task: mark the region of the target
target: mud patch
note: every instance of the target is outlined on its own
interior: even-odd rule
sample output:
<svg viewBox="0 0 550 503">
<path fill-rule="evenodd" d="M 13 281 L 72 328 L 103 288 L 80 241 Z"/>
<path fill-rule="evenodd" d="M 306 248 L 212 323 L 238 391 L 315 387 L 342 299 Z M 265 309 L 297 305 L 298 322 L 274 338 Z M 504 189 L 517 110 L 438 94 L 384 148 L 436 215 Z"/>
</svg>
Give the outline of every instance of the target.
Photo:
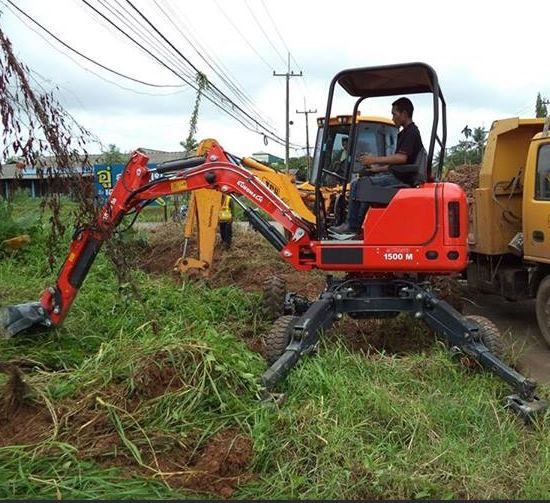
<svg viewBox="0 0 550 503">
<path fill-rule="evenodd" d="M 436 339 L 432 331 L 423 323 L 404 315 L 400 315 L 394 318 L 384 319 L 354 320 L 347 317 L 334 327 L 332 331 L 338 339 L 342 341 L 349 350 L 368 354 L 374 352 L 382 352 L 393 355 L 402 355 L 421 352 L 432 347 Z"/>
<path fill-rule="evenodd" d="M 27 396 L 28 388 L 19 369 L 15 365 L 3 363 L 0 367 L 0 371 L 8 375 L 7 381 L 0 393 L 0 447 L 11 445 L 24 445 L 37 443 L 48 437 L 52 428 L 52 419 L 48 411 L 44 408 L 31 402 Z"/>
<path fill-rule="evenodd" d="M 251 479 L 253 475 L 247 471 L 247 467 L 252 457 L 253 451 L 251 439 L 243 434 L 237 428 L 230 428 L 213 435 L 208 441 L 206 445 L 196 457 L 189 466 L 190 474 L 182 479 L 183 486 L 196 491 L 213 493 L 227 499 L 233 495 L 239 485 Z"/>
<path fill-rule="evenodd" d="M 161 351 L 143 359 L 138 366 L 134 374 L 135 392 L 137 395 L 148 399 L 157 397 L 169 392 L 176 391 L 186 386 L 179 374 L 174 357 L 167 351 Z"/>
</svg>

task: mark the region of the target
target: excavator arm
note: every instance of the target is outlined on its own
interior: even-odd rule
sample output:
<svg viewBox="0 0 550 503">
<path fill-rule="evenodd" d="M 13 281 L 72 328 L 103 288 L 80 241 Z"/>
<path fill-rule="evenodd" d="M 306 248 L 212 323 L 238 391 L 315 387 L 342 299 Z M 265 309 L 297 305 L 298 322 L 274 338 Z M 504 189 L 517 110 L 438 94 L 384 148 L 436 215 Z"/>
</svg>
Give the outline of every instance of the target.
<svg viewBox="0 0 550 503">
<path fill-rule="evenodd" d="M 111 236 L 125 216 L 140 211 L 151 199 L 202 189 L 214 189 L 230 196 L 236 203 L 241 205 L 250 222 L 281 254 L 284 259 L 289 260 L 298 255 L 300 249 L 308 248 L 312 231 L 310 224 L 297 215 L 274 193 L 251 172 L 233 162 L 228 154 L 217 144 L 213 144 L 205 156 L 166 162 L 152 171 L 147 167 L 148 157 L 139 151 L 134 152 L 93 225 L 77 230 L 73 237 L 68 255 L 60 271 L 55 285 L 43 291 L 38 302 L 8 306 L 2 310 L 0 322 L 8 336 L 12 336 L 23 330 L 39 325 L 50 326 L 59 326 L 66 316 L 103 243 Z M 242 203 L 236 195 L 243 196 L 283 226 L 291 237 L 289 241 L 253 208 Z M 158 176 L 153 179 L 153 172 Z"/>
</svg>

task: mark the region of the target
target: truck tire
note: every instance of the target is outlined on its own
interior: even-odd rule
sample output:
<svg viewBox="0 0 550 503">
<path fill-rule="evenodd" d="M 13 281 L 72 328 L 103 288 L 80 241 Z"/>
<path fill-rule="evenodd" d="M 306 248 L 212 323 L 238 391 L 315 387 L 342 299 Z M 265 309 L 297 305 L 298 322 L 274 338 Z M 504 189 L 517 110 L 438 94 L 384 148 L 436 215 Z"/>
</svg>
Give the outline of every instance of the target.
<svg viewBox="0 0 550 503">
<path fill-rule="evenodd" d="M 550 345 L 550 275 L 544 278 L 539 285 L 536 297 L 536 312 L 537 322 L 541 333 L 547 345 Z"/>
<path fill-rule="evenodd" d="M 286 315 L 278 318 L 273 325 L 270 331 L 264 336 L 265 352 L 265 359 L 270 366 L 283 354 L 290 341 L 290 335 L 292 327 L 299 317 L 290 315 Z"/>
<path fill-rule="evenodd" d="M 263 320 L 272 322 L 284 314 L 284 306 L 286 294 L 286 281 L 280 277 L 272 276 L 264 281 L 264 285 L 260 310 L 260 314 Z"/>
<path fill-rule="evenodd" d="M 480 339 L 494 355 L 500 359 L 503 359 L 504 355 L 504 346 L 502 337 L 500 331 L 493 322 L 482 316 L 476 315 L 467 316 L 467 319 L 475 321 L 479 326 L 479 331 Z"/>
</svg>

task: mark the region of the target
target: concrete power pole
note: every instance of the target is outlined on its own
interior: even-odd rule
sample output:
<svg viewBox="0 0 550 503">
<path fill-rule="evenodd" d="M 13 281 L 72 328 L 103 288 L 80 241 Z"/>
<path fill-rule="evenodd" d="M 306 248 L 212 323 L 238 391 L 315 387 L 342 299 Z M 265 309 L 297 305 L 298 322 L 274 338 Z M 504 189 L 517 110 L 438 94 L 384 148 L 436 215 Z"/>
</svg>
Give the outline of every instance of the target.
<svg viewBox="0 0 550 503">
<path fill-rule="evenodd" d="M 308 181 L 310 177 L 310 154 L 309 139 L 308 116 L 311 113 L 317 113 L 317 109 L 313 110 L 307 110 L 305 104 L 305 98 L 304 101 L 304 110 L 302 111 L 296 110 L 296 113 L 305 115 L 306 137 L 306 151 L 307 163 L 307 167 Z"/>
<path fill-rule="evenodd" d="M 302 71 L 298 74 L 293 71 L 290 71 L 290 53 L 288 53 L 287 73 L 277 73 L 273 70 L 273 76 L 282 76 L 286 77 L 286 130 L 285 153 L 285 158 L 286 170 L 288 174 L 289 168 L 289 128 L 290 124 L 289 115 L 289 83 L 290 77 L 297 76 L 302 76 Z"/>
</svg>

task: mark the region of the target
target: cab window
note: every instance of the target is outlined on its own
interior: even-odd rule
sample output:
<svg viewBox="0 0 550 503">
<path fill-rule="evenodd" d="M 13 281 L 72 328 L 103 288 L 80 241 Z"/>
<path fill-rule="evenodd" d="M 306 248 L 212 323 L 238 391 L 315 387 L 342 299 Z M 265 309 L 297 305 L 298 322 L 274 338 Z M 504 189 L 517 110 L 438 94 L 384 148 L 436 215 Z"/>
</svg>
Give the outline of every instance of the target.
<svg viewBox="0 0 550 503">
<path fill-rule="evenodd" d="M 535 198 L 539 200 L 550 200 L 550 144 L 545 144 L 540 147 L 538 152 L 537 167 Z"/>
</svg>

